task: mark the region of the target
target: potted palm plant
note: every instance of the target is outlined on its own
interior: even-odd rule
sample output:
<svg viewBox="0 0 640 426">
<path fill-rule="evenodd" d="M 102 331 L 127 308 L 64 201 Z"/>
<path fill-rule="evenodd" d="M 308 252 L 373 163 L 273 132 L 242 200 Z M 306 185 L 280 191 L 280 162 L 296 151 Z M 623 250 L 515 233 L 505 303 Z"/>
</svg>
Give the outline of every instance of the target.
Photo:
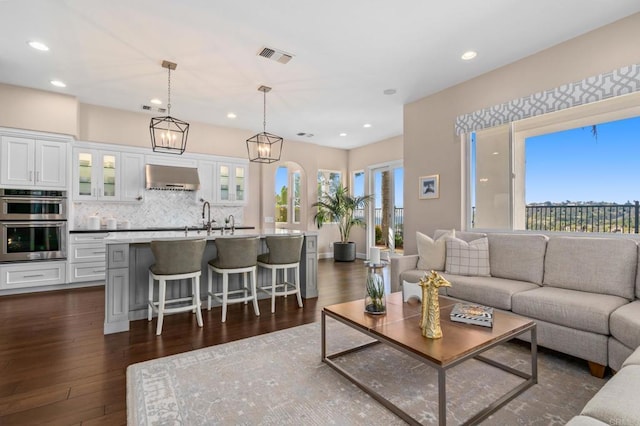
<svg viewBox="0 0 640 426">
<path fill-rule="evenodd" d="M 355 196 L 350 194 L 347 187 L 339 184 L 330 191 L 321 193 L 319 200 L 311 205 L 317 207 L 317 211 L 314 217 L 314 221 L 320 229 L 326 223 L 337 223 L 340 236 L 340 241 L 333 244 L 335 261 L 354 261 L 356 256 L 356 243 L 349 241 L 350 232 L 353 226 L 364 226 L 365 222 L 361 217 L 355 217 L 356 210 L 364 209 L 373 198 L 372 195 Z"/>
</svg>

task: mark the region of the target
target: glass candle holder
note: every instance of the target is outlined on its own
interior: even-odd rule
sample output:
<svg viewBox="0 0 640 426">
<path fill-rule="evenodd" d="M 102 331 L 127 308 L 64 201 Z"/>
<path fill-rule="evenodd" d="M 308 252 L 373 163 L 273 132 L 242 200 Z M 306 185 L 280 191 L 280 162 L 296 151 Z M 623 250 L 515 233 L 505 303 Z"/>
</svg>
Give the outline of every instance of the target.
<svg viewBox="0 0 640 426">
<path fill-rule="evenodd" d="M 365 289 L 364 308 L 366 313 L 376 315 L 386 314 L 386 295 L 384 281 L 383 270 L 387 263 L 374 263 L 366 262 L 367 271 Z"/>
</svg>

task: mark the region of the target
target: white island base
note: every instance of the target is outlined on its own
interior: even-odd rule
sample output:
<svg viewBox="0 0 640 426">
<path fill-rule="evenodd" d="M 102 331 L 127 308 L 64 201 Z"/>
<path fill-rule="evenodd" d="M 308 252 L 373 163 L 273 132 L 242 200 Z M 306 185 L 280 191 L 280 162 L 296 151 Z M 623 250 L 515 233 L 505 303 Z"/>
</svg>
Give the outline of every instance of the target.
<svg viewBox="0 0 640 426">
<path fill-rule="evenodd" d="M 108 334 L 129 331 L 129 321 L 144 319 L 147 315 L 148 287 L 148 268 L 155 262 L 149 244 L 151 237 L 139 235 L 131 239 L 121 235 L 111 240 L 107 239 L 107 263 L 105 293 L 105 311 L 104 334 Z M 317 298 L 317 235 L 306 233 L 303 244 L 300 268 L 300 282 L 302 298 Z M 217 237 L 213 235 L 199 237 L 208 239 L 202 263 L 201 295 L 206 295 L 208 261 L 216 256 L 216 248 L 213 240 Z M 190 283 L 185 279 L 180 285 L 174 285 L 167 289 L 168 297 L 184 297 L 190 294 Z M 258 268 L 258 287 L 270 284 L 271 272 Z M 263 235 L 261 235 L 262 240 L 259 253 L 268 252 Z M 230 281 L 230 289 L 238 288 L 238 279 Z M 215 289 L 221 279 L 216 273 L 213 282 Z M 269 297 L 258 292 L 260 298 Z"/>
</svg>

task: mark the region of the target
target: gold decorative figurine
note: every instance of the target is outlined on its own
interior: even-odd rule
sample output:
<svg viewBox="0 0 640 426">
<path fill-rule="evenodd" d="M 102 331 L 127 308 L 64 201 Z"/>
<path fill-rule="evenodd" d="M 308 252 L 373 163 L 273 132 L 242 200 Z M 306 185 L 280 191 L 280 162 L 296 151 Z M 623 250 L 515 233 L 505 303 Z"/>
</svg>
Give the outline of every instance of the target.
<svg viewBox="0 0 640 426">
<path fill-rule="evenodd" d="M 420 326 L 422 330 L 422 336 L 434 339 L 441 338 L 443 334 L 440 325 L 440 311 L 438 293 L 440 287 L 451 287 L 451 284 L 436 271 L 431 270 L 430 275 L 425 273 L 424 277 L 420 279 L 419 284 L 422 289 L 422 298 Z"/>
</svg>

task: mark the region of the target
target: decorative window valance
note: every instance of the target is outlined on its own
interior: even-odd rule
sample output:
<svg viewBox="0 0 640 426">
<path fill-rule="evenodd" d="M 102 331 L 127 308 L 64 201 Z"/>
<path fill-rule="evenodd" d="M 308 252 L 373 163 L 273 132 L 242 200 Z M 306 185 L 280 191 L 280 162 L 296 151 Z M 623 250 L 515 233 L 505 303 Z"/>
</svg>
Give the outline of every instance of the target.
<svg viewBox="0 0 640 426">
<path fill-rule="evenodd" d="M 470 113 L 458 116 L 455 125 L 456 134 L 468 133 L 473 131 L 505 124 L 509 122 L 594 102 L 613 97 L 640 91 L 640 64 L 633 64 L 622 68 L 561 86 L 554 89 L 540 92 L 521 98 Z"/>
</svg>

